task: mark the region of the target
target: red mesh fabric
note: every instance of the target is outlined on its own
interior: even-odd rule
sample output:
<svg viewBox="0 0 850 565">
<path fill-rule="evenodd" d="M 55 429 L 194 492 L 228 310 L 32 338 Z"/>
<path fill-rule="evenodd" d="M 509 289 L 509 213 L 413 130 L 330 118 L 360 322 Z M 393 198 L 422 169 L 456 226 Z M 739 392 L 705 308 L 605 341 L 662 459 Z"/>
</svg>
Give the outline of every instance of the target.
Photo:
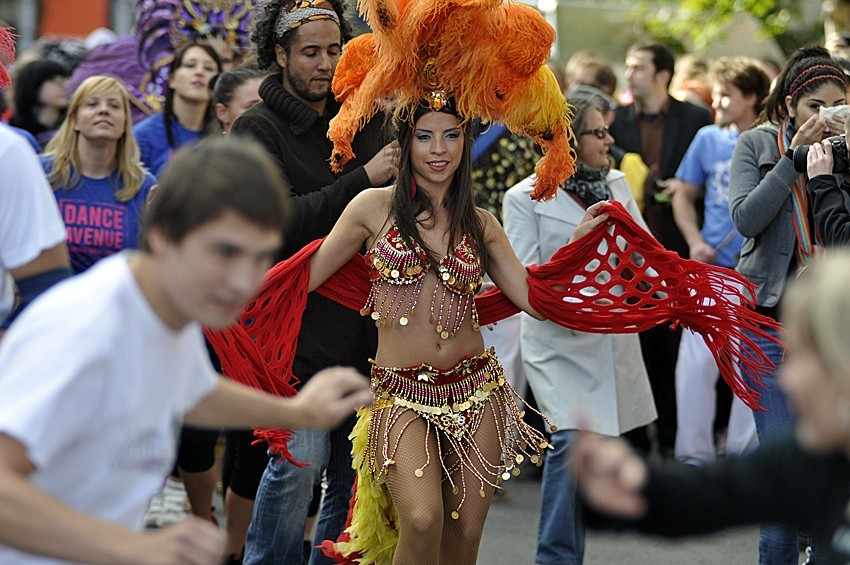
<svg viewBox="0 0 850 565">
<path fill-rule="evenodd" d="M 246 306 L 237 324 L 220 331 L 206 330 L 206 335 L 221 360 L 223 373 L 233 380 L 278 396 L 292 397 L 297 393 L 292 386 L 298 382 L 291 372 L 302 313 L 305 308 L 309 278 L 309 257 L 320 244 L 319 240 L 310 244 L 288 260 L 278 263 L 267 273 L 255 299 Z M 279 454 L 295 464 L 287 449 L 287 442 L 292 433 L 289 429 L 255 429 L 259 441 L 267 441 L 271 452 Z"/>
<path fill-rule="evenodd" d="M 633 333 L 664 323 L 679 325 L 702 334 L 726 382 L 749 407 L 758 409 L 759 392 L 746 385 L 736 368 L 760 384 L 762 375 L 773 366 L 745 334 L 745 330 L 768 338 L 761 326 L 777 326 L 776 322 L 753 311 L 754 286 L 735 271 L 679 257 L 661 246 L 647 231 L 637 225 L 621 204 L 613 202 L 603 210 L 611 216 L 605 225 L 572 244 L 561 248 L 546 265 L 529 266 L 529 303 L 548 319 L 567 328 L 596 333 Z M 278 394 L 273 387 L 292 382 L 291 368 L 309 281 L 309 258 L 322 242 L 317 240 L 269 271 L 256 299 L 247 306 L 238 325 L 209 340 L 233 375 L 253 375 L 252 380 L 239 381 Z M 370 284 L 364 258 L 358 254 L 316 291 L 350 308 L 358 310 L 366 303 Z M 475 298 L 481 324 L 493 323 L 520 311 L 497 289 Z M 272 434 L 272 450 L 279 443 Z M 246 336 L 238 335 L 242 327 Z"/>
<path fill-rule="evenodd" d="M 760 409 L 758 402 L 760 394 L 745 383 L 737 368 L 761 386 L 761 375 L 772 367 L 772 363 L 743 332 L 748 331 L 770 338 L 761 328 L 779 326 L 775 321 L 752 311 L 755 286 L 735 271 L 679 257 L 676 253 L 666 250 L 634 221 L 619 202 L 612 202 L 602 210 L 611 217 L 606 226 L 557 251 L 549 263 L 529 268 L 529 301 L 534 308 L 546 317 L 565 327 L 595 333 L 629 333 L 641 331 L 666 322 L 700 333 L 714 356 L 723 377 L 740 399 L 753 409 Z"/>
<path fill-rule="evenodd" d="M 14 38 L 17 36 L 12 33 L 12 27 L 0 27 L 0 88 L 10 85 L 11 81 L 6 69 L 14 62 L 15 48 L 15 43 Z"/>
</svg>

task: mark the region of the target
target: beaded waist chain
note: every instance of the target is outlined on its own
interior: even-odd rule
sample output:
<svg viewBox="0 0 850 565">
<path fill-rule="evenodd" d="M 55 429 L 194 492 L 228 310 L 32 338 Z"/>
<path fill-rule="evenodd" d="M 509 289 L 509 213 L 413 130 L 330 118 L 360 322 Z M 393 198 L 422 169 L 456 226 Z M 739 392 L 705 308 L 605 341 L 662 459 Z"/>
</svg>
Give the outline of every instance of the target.
<svg viewBox="0 0 850 565">
<path fill-rule="evenodd" d="M 505 384 L 503 373 L 494 352 L 491 348 L 480 355 L 463 358 L 454 368 L 447 371 L 440 370 L 426 364 L 402 368 L 372 366 L 372 385 L 375 395 L 377 408 L 382 408 L 395 404 L 411 408 L 420 413 L 436 415 L 463 412 L 475 405 L 487 400 L 492 390 Z"/>
</svg>

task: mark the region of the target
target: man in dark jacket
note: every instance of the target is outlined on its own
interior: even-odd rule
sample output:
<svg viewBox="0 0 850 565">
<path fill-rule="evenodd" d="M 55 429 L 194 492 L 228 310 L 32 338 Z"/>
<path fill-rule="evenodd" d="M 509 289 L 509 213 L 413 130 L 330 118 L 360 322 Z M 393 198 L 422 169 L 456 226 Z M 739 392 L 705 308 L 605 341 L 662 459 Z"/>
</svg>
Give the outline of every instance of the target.
<svg viewBox="0 0 850 565">
<path fill-rule="evenodd" d="M 674 68 L 674 58 L 669 49 L 658 43 L 640 43 L 631 47 L 627 55 L 625 77 L 634 99 L 633 103 L 617 109 L 610 131 L 620 151 L 638 153 L 649 168 L 642 199 L 644 216 L 652 234 L 667 248 L 687 257 L 688 247 L 674 221 L 669 190 L 666 186 L 666 180 L 674 177 L 681 160 L 698 130 L 712 122 L 708 109 L 675 99 L 667 93 Z M 673 456 L 676 432 L 675 369 L 681 331 L 660 326 L 641 333 L 642 354 L 652 386 L 658 412 L 658 439 L 662 454 Z M 644 430 L 638 429 L 630 435 L 636 446 L 643 449 L 649 448 Z"/>
<path fill-rule="evenodd" d="M 233 125 L 232 135 L 251 135 L 264 145 L 291 185 L 292 219 L 284 234 L 285 247 L 281 257 L 288 257 L 310 241 L 327 235 L 351 198 L 366 188 L 387 185 L 395 174 L 398 156 L 397 143 L 383 146 L 382 116 L 376 117 L 353 139 L 356 156 L 338 176 L 332 172 L 328 161 L 333 146 L 326 136 L 329 122 L 340 109 L 331 92 L 331 83 L 344 41 L 350 37 L 350 27 L 343 15 L 342 3 L 337 0 L 301 2 L 274 0 L 258 6 L 251 37 L 260 68 L 277 71 L 262 82 L 259 92 L 263 100 L 245 112 Z M 301 467 L 271 459 L 260 482 L 243 562 L 301 564 L 305 525 L 315 486 L 320 484 L 322 472 L 327 470 L 327 486 L 314 540 L 335 539 L 344 527 L 354 472 L 351 468 L 349 435 L 354 419 L 333 432 L 296 431 L 289 447 L 295 460 L 309 465 Z M 353 311 L 316 294 L 310 294 L 303 318 L 293 368 L 294 374 L 302 383 L 323 368 L 336 365 L 352 366 L 369 375 L 368 359 L 374 355 L 377 340 L 373 323 Z M 310 563 L 326 562 L 320 551 L 313 550 Z"/>
</svg>

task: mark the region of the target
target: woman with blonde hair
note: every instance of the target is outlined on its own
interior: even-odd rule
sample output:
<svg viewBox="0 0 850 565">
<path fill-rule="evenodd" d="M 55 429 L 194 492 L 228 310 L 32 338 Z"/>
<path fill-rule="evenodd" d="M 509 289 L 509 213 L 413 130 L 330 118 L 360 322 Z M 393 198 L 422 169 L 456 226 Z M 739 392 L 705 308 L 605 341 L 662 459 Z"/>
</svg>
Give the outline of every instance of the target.
<svg viewBox="0 0 850 565">
<path fill-rule="evenodd" d="M 114 78 L 95 75 L 82 82 L 71 99 L 67 115 L 57 133 L 45 149 L 42 163 L 54 192 L 67 228 L 67 241 L 74 273 L 82 272 L 100 259 L 124 249 L 137 247 L 142 212 L 155 179 L 141 164 L 138 147 L 133 136 L 128 95 L 122 84 Z"/>
</svg>

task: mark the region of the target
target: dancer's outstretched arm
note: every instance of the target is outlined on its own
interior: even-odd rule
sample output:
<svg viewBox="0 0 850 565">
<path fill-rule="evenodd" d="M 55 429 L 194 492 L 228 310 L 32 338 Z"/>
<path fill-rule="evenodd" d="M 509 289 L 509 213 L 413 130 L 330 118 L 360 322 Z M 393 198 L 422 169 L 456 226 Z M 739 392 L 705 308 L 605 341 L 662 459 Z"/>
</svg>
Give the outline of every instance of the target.
<svg viewBox="0 0 850 565">
<path fill-rule="evenodd" d="M 392 188 L 378 188 L 363 191 L 350 202 L 329 234 L 315 253 L 310 257 L 310 278 L 308 290 L 312 291 L 316 289 L 355 255 L 359 252 L 364 243 L 369 240 L 386 220 Z"/>
<path fill-rule="evenodd" d="M 492 213 L 479 209 L 485 224 L 485 240 L 489 257 L 489 263 L 488 272 L 493 281 L 509 300 L 522 310 L 539 320 L 546 319 L 530 305 L 528 298 L 529 287 L 527 282 L 528 272 L 516 256 L 502 227 Z M 608 218 L 607 214 L 598 213 L 608 202 L 602 201 L 587 209 L 580 223 L 571 238 L 570 242 L 574 241 L 589 233 Z"/>
</svg>

